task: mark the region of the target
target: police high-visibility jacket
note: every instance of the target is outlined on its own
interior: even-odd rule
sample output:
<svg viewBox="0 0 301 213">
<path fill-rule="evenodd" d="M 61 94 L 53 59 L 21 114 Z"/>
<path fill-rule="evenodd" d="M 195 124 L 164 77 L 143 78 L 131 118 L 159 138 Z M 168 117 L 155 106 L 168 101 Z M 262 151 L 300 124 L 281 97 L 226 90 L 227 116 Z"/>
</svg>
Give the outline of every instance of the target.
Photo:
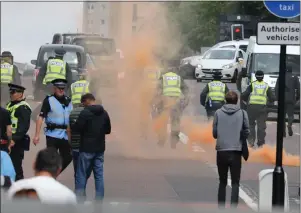
<svg viewBox="0 0 301 213">
<path fill-rule="evenodd" d="M 45 85 L 51 82 L 52 80 L 57 79 L 66 79 L 66 62 L 60 59 L 49 59 L 47 65 L 47 69 L 46 74 L 44 78 L 43 83 Z"/>
<path fill-rule="evenodd" d="M 163 75 L 162 74 L 163 84 L 163 96 L 174 97 L 179 97 L 182 95 L 181 88 L 181 77 L 178 75 L 172 72 L 169 72 Z"/>
<path fill-rule="evenodd" d="M 27 102 L 23 101 L 20 102 L 14 105 L 11 104 L 11 102 L 8 103 L 6 107 L 6 108 L 10 113 L 12 124 L 12 132 L 13 134 L 16 133 L 18 126 L 18 119 L 19 118 L 15 117 L 15 113 L 18 108 L 19 107 L 25 105 L 29 107 L 30 109 L 30 105 Z"/>
<path fill-rule="evenodd" d="M 5 62 L 1 64 L 1 83 L 12 83 L 13 81 L 13 72 L 14 68 L 13 65 L 10 64 Z"/>
<path fill-rule="evenodd" d="M 256 81 L 251 84 L 252 86 L 252 93 L 250 95 L 249 100 L 249 104 L 256 105 L 266 105 L 267 103 L 267 92 L 269 87 L 268 84 L 262 81 L 261 82 L 257 81 Z"/>
<path fill-rule="evenodd" d="M 213 101 L 221 101 L 221 102 L 225 100 L 225 95 L 226 85 L 220 81 L 215 81 L 215 80 L 209 83 L 208 82 L 208 86 L 209 92 L 207 96 L 207 101 L 209 98 Z"/>
<path fill-rule="evenodd" d="M 79 104 L 81 99 L 81 96 L 85 94 L 90 92 L 89 89 L 89 82 L 86 80 L 80 80 L 78 81 L 77 81 L 72 84 L 71 85 L 71 92 L 72 100 L 72 104 Z"/>
<path fill-rule="evenodd" d="M 46 125 L 49 124 L 64 125 L 68 125 L 69 123 L 69 117 L 71 110 L 72 112 L 73 107 L 71 101 L 67 107 L 63 107 L 61 103 L 53 96 L 50 96 L 48 99 L 50 106 L 51 109 L 47 116 L 45 120 Z M 45 135 L 51 137 L 55 138 L 68 140 L 67 132 L 66 129 L 55 129 L 51 130 L 46 128 L 45 131 Z"/>
</svg>

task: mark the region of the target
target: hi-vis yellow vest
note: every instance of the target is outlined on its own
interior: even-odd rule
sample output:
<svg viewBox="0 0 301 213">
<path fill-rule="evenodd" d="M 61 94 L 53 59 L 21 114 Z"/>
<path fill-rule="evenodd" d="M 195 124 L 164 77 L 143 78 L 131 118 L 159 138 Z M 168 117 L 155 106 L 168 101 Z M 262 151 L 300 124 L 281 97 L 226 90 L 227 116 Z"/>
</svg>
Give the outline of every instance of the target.
<svg viewBox="0 0 301 213">
<path fill-rule="evenodd" d="M 11 102 L 8 103 L 6 108 L 10 113 L 12 124 L 12 132 L 13 134 L 16 133 L 18 126 L 18 119 L 19 118 L 15 117 L 15 113 L 18 108 L 19 107 L 23 105 L 25 105 L 29 107 L 30 109 L 30 105 L 27 103 L 28 102 L 22 101 L 18 103 L 12 106 L 11 107 Z"/>
<path fill-rule="evenodd" d="M 10 64 L 6 62 L 5 62 L 1 64 L 1 73 L 0 78 L 1 76 L 1 80 L 0 82 L 3 83 L 12 83 L 13 81 L 13 65 Z"/>
<path fill-rule="evenodd" d="M 163 82 L 163 96 L 174 97 L 179 97 L 182 95 L 181 88 L 181 77 L 178 75 L 172 72 L 168 72 L 162 76 Z"/>
<path fill-rule="evenodd" d="M 71 90 L 72 104 L 79 104 L 81 99 L 81 96 L 85 94 L 90 92 L 89 89 L 89 82 L 85 80 L 81 80 L 77 81 L 72 84 L 71 85 Z"/>
<path fill-rule="evenodd" d="M 256 81 L 251 84 L 252 86 L 252 93 L 250 95 L 249 100 L 249 104 L 252 105 L 266 105 L 267 103 L 267 91 L 269 87 L 268 84 L 262 81 L 261 82 L 257 81 Z"/>
<path fill-rule="evenodd" d="M 208 84 L 209 92 L 207 96 L 207 101 L 209 98 L 213 101 L 221 101 L 221 102 L 225 100 L 225 93 L 226 85 L 220 81 L 213 81 L 209 83 Z"/>
<path fill-rule="evenodd" d="M 47 71 L 43 81 L 44 86 L 45 85 L 51 82 L 52 80 L 57 79 L 66 79 L 66 64 L 63 60 L 59 59 L 50 59 L 48 62 L 47 67 Z"/>
</svg>

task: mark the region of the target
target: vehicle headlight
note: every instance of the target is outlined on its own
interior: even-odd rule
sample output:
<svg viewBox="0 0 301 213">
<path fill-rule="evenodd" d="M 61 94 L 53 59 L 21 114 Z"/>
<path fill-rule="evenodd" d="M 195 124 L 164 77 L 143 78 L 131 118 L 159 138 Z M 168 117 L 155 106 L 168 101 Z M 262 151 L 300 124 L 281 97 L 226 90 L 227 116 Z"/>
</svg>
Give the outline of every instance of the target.
<svg viewBox="0 0 301 213">
<path fill-rule="evenodd" d="M 221 68 L 228 69 L 229 69 L 233 67 L 233 64 L 227 64 L 229 65 L 225 65 Z"/>
<path fill-rule="evenodd" d="M 196 67 L 198 68 L 202 68 L 202 65 L 199 64 L 198 63 Z"/>
</svg>

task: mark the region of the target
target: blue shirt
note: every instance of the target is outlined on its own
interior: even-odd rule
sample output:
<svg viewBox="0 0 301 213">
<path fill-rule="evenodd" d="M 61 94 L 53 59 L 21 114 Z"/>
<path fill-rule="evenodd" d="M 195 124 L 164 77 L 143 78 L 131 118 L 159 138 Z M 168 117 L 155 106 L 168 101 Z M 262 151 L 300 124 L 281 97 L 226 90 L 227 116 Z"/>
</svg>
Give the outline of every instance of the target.
<svg viewBox="0 0 301 213">
<path fill-rule="evenodd" d="M 14 180 L 15 182 L 16 174 L 16 173 L 12 162 L 10 157 L 7 152 L 3 151 L 1 151 L 1 175 L 5 176 L 9 176 L 13 182 Z"/>
</svg>

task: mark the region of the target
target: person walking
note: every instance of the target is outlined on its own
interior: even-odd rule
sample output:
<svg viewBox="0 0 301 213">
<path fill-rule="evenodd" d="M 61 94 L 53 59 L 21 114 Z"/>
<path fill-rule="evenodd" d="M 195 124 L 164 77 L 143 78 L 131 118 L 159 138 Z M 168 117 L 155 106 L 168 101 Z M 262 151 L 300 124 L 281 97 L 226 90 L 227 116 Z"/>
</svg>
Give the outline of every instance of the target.
<svg viewBox="0 0 301 213">
<path fill-rule="evenodd" d="M 81 111 L 77 120 L 71 125 L 71 129 L 80 133 L 80 141 L 79 154 L 75 178 L 75 191 L 78 197 L 86 198 L 86 185 L 88 178 L 93 170 L 95 182 L 95 190 L 96 194 L 95 199 L 100 201 L 103 200 L 104 194 L 104 184 L 103 169 L 105 146 L 105 135 L 110 134 L 111 132 L 111 125 L 110 118 L 106 110 L 101 105 L 97 105 L 95 98 L 91 93 L 87 93 L 81 97 L 81 102 L 85 107 L 85 109 Z"/>
<path fill-rule="evenodd" d="M 225 95 L 226 104 L 222 108 L 217 110 L 214 116 L 213 125 L 213 136 L 216 140 L 216 146 L 217 156 L 216 158 L 219 178 L 218 199 L 218 204 L 219 208 L 225 208 L 226 192 L 227 183 L 228 177 L 228 171 L 230 168 L 232 190 L 231 195 L 231 206 L 235 208 L 237 207 L 239 198 L 239 187 L 241 171 L 241 163 L 242 154 L 246 161 L 248 157 L 247 149 L 247 144 L 246 139 L 248 136 L 250 131 L 249 128 L 249 123 L 248 116 L 245 110 L 240 109 L 239 105 L 237 105 L 238 100 L 238 96 L 234 91 L 230 91 Z"/>
</svg>

